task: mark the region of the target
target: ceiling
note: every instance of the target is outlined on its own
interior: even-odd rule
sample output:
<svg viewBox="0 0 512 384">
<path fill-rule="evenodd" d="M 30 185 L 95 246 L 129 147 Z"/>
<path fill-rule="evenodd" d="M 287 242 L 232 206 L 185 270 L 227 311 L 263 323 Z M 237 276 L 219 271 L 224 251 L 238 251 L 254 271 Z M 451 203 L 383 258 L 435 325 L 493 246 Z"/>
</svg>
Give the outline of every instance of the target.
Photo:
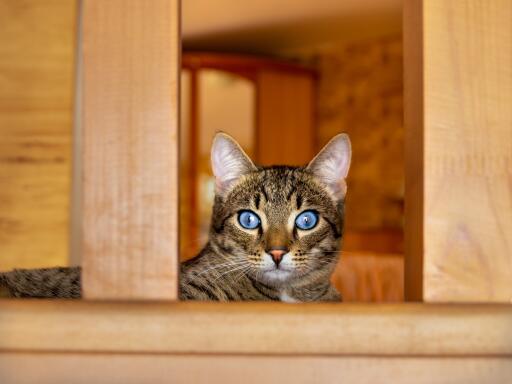
<svg viewBox="0 0 512 384">
<path fill-rule="evenodd" d="M 402 0 L 182 0 L 182 26 L 184 47 L 191 49 L 240 51 L 247 52 L 277 52 L 284 49 L 313 44 L 324 41 L 364 39 L 375 36 L 401 33 L 401 20 Z"/>
</svg>

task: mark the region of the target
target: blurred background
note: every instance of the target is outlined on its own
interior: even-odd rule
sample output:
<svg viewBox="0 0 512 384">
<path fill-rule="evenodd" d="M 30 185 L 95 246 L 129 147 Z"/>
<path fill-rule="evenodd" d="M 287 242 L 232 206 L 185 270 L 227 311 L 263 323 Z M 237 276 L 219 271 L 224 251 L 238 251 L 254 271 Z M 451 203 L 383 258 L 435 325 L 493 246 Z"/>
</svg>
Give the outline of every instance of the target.
<svg viewBox="0 0 512 384">
<path fill-rule="evenodd" d="M 233 135 L 258 164 L 306 164 L 335 133 L 346 132 L 351 136 L 353 151 L 346 206 L 346 231 L 342 256 L 333 278 L 345 301 L 403 301 L 403 212 L 404 190 L 403 159 L 403 117 L 401 0 L 279 0 L 240 1 L 230 0 L 184 0 L 182 6 L 183 45 L 181 83 L 180 170 L 181 174 L 180 249 L 182 260 L 194 256 L 206 240 L 213 197 L 213 182 L 209 165 L 209 150 L 213 134 L 219 129 Z M 74 0 L 0 0 L 0 270 L 74 264 L 79 263 L 73 244 L 71 212 L 76 199 L 72 200 L 73 134 L 78 3 Z"/>
</svg>

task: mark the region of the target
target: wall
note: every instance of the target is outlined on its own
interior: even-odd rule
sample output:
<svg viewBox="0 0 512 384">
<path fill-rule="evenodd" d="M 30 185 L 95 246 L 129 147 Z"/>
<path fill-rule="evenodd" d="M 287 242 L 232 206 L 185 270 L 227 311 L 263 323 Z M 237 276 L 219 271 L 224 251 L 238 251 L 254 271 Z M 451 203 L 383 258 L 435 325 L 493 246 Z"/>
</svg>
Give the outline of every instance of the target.
<svg viewBox="0 0 512 384">
<path fill-rule="evenodd" d="M 66 264 L 68 259 L 69 198 L 71 167 L 71 139 L 76 3 L 69 0 L 2 0 L 0 4 L 0 271 L 16 267 L 37 267 Z"/>
<path fill-rule="evenodd" d="M 347 230 L 380 230 L 384 229 L 401 230 L 403 223 L 403 197 L 404 193 L 403 150 L 404 143 L 403 116 L 403 98 L 402 39 L 400 35 L 352 43 L 328 43 L 284 53 L 283 56 L 298 60 L 317 69 L 319 76 L 317 100 L 317 130 L 318 144 L 323 145 L 338 132 L 347 132 L 351 137 L 353 149 L 353 158 L 348 180 L 347 211 Z"/>
</svg>

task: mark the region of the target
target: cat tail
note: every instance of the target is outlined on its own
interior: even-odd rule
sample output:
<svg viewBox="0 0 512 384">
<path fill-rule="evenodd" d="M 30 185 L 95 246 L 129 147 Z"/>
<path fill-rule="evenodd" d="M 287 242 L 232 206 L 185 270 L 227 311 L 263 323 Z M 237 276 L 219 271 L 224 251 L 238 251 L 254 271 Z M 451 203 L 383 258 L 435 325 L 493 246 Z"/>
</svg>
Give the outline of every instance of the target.
<svg viewBox="0 0 512 384">
<path fill-rule="evenodd" d="M 81 267 L 57 267 L 55 268 L 29 269 L 15 269 L 11 271 L 0 274 L 0 295 L 5 296 L 5 291 L 8 290 L 8 296 L 14 297 L 37 298 L 81 298 Z"/>
<path fill-rule="evenodd" d="M 0 298 L 11 297 L 12 293 L 10 288 L 9 287 L 7 279 L 7 273 L 5 272 L 0 272 Z"/>
</svg>

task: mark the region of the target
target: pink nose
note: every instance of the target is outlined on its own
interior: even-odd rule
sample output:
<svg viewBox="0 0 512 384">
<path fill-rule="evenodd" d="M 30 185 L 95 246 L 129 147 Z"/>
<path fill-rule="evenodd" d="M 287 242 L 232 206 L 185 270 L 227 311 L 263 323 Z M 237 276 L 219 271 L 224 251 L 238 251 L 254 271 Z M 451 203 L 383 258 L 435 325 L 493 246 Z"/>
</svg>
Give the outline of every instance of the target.
<svg viewBox="0 0 512 384">
<path fill-rule="evenodd" d="M 277 266 L 281 262 L 282 256 L 287 252 L 284 250 L 270 250 L 269 253 L 276 264 Z"/>
</svg>

